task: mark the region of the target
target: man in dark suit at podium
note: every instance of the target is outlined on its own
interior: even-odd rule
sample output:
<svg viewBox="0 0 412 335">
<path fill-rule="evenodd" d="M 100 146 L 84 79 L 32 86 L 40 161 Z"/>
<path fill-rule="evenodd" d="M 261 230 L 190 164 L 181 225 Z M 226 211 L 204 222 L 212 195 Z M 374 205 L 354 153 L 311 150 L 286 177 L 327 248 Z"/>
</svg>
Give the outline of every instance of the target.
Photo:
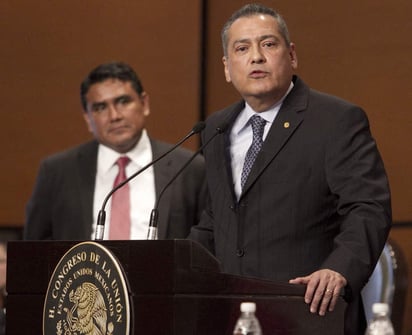
<svg viewBox="0 0 412 335">
<path fill-rule="evenodd" d="M 32 196 L 27 206 L 27 214 L 23 238 L 33 240 L 51 239 L 56 240 L 85 240 L 94 239 L 97 216 L 105 197 L 114 186 L 114 182 L 121 169 L 116 164 L 120 159 L 127 159 L 123 177 L 128 177 L 171 148 L 171 145 L 150 138 L 145 128 L 145 121 L 150 113 L 149 95 L 145 91 L 135 71 L 127 64 L 120 62 L 114 62 L 101 65 L 91 71 L 81 84 L 81 99 L 86 123 L 95 140 L 49 157 L 42 162 Z M 113 212 L 108 201 L 105 239 L 146 239 L 150 214 L 159 193 L 188 159 L 192 156 L 192 152 L 183 148 L 178 148 L 127 184 L 129 190 L 125 195 L 129 205 L 127 209 L 120 208 L 120 215 L 127 215 L 113 224 L 110 220 Z M 188 234 L 191 226 L 197 222 L 204 207 L 206 192 L 205 174 L 203 157 L 197 156 L 164 193 L 159 205 L 158 237 L 162 239 L 175 238 L 185 238 Z M 125 230 L 112 237 L 111 230 L 123 222 L 128 222 Z M 120 207 L 127 201 L 120 201 Z M 124 189 L 120 188 L 113 196 Z"/>
<path fill-rule="evenodd" d="M 363 334 L 366 325 L 360 296 L 360 292 L 373 270 L 385 243 L 391 224 L 390 192 L 384 166 L 369 127 L 368 119 L 362 109 L 346 101 L 311 89 L 296 75 L 297 57 L 294 44 L 290 42 L 286 23 L 274 10 L 260 5 L 247 5 L 233 14 L 222 30 L 224 72 L 227 81 L 232 83 L 244 100 L 209 116 L 202 140 L 206 141 L 216 132 L 216 128 L 228 123 L 229 127 L 224 136 L 216 138 L 214 145 L 208 146 L 204 153 L 211 201 L 198 226 L 192 228 L 190 238 L 199 241 L 215 254 L 221 262 L 223 271 L 234 274 L 307 285 L 305 299 L 311 312 L 323 315 L 333 309 L 343 288 L 349 303 L 345 318 L 345 334 Z"/>
</svg>

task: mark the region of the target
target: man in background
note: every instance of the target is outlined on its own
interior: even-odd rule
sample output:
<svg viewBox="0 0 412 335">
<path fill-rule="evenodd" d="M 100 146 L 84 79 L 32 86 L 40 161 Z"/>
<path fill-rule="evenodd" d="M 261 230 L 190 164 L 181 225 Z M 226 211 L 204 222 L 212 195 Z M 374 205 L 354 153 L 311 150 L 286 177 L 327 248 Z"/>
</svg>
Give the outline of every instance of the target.
<svg viewBox="0 0 412 335">
<path fill-rule="evenodd" d="M 84 112 L 83 116 L 89 130 L 94 136 L 94 140 L 48 157 L 41 163 L 33 193 L 28 203 L 24 231 L 24 239 L 37 240 L 49 239 L 56 240 L 83 240 L 94 239 L 98 213 L 106 196 L 119 181 L 128 177 L 171 148 L 171 145 L 150 138 L 145 128 L 146 119 L 150 113 L 149 95 L 145 91 L 135 71 L 127 64 L 120 62 L 113 62 L 101 65 L 91 71 L 81 84 L 81 101 Z M 104 239 L 147 239 L 148 225 L 151 211 L 160 192 L 193 153 L 188 150 L 179 147 L 114 193 L 107 205 L 107 215 Z M 158 239 L 184 238 L 188 235 L 191 226 L 197 222 L 205 202 L 205 175 L 203 157 L 196 157 L 164 193 L 159 205 Z"/>
<path fill-rule="evenodd" d="M 322 315 L 333 310 L 343 288 L 348 304 L 345 317 L 345 334 L 364 334 L 366 324 L 360 294 L 373 270 L 386 241 L 391 223 L 390 193 L 385 169 L 375 142 L 371 134 L 367 117 L 361 108 L 341 99 L 310 89 L 295 73 L 298 64 L 295 46 L 290 40 L 286 23 L 275 10 L 252 3 L 243 7 L 234 13 L 224 26 L 222 32 L 224 72 L 227 82 L 231 82 L 242 97 L 242 101 L 213 114 L 208 119 L 201 139 L 206 142 L 222 124 L 228 123 L 229 127 L 224 136 L 216 139 L 214 145 L 206 148 L 204 152 L 211 203 L 198 226 L 193 227 L 190 237 L 204 244 L 221 262 L 224 271 L 229 273 L 306 285 L 305 301 L 311 312 Z"/>
</svg>

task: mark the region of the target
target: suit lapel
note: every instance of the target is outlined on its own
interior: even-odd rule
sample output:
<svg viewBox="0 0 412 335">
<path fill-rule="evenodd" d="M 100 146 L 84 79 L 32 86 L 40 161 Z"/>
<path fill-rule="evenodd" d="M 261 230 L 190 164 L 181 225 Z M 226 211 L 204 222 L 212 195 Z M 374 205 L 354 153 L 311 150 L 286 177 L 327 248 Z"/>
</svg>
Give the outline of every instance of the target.
<svg viewBox="0 0 412 335">
<path fill-rule="evenodd" d="M 304 117 L 303 110 L 307 107 L 308 88 L 298 78 L 295 84 L 295 86 L 283 103 L 281 108 L 265 140 L 261 151 L 258 155 L 246 182 L 243 189 L 242 196 L 245 194 L 264 170 L 276 157 L 303 121 Z"/>
<path fill-rule="evenodd" d="M 215 162 L 220 172 L 223 177 L 223 184 L 227 186 L 223 189 L 225 189 L 229 198 L 236 199 L 236 196 L 234 192 L 232 171 L 230 153 L 230 135 L 233 124 L 239 114 L 243 109 L 245 105 L 243 100 L 230 107 L 226 111 L 224 115 L 220 120 L 222 124 L 225 123 L 229 124 L 228 128 L 225 132 L 223 136 L 219 136 L 213 143 L 214 146 L 213 151 L 215 154 Z"/>
</svg>

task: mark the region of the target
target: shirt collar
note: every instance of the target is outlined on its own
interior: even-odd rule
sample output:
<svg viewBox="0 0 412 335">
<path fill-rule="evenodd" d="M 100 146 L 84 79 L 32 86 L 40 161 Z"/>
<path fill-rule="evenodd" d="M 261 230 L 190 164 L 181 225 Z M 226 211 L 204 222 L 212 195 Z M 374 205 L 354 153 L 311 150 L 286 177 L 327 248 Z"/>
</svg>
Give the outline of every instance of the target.
<svg viewBox="0 0 412 335">
<path fill-rule="evenodd" d="M 257 114 L 262 117 L 265 121 L 271 125 L 276 117 L 280 109 L 283 102 L 286 97 L 294 87 L 294 83 L 291 81 L 290 85 L 287 91 L 283 97 L 276 103 L 267 110 L 263 112 L 258 113 L 254 111 L 250 105 L 245 101 L 245 107 L 238 117 L 236 124 L 236 129 L 234 129 L 235 133 L 238 134 L 244 130 L 248 126 L 250 118 L 254 115 Z"/>
<path fill-rule="evenodd" d="M 117 160 L 120 156 L 128 156 L 131 160 L 130 164 L 136 165 L 134 167 L 141 168 L 146 165 L 152 161 L 152 153 L 150 141 L 146 130 L 144 128 L 142 131 L 141 137 L 135 147 L 129 151 L 123 154 L 121 154 L 110 148 L 102 144 L 99 144 L 98 153 L 98 164 L 97 169 L 103 174 L 107 173 L 115 164 Z"/>
</svg>

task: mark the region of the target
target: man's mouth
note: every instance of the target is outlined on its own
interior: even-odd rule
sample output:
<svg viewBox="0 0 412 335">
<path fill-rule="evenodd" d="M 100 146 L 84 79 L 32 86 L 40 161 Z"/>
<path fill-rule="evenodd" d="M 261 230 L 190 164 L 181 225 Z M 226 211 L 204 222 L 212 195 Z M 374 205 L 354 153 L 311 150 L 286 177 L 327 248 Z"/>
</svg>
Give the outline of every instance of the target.
<svg viewBox="0 0 412 335">
<path fill-rule="evenodd" d="M 113 133 L 117 133 L 122 132 L 126 130 L 127 130 L 127 126 L 123 125 L 122 126 L 118 126 L 110 128 L 109 132 Z"/>
<path fill-rule="evenodd" d="M 250 72 L 249 75 L 250 78 L 257 79 L 263 78 L 267 76 L 267 72 L 262 71 L 258 70 L 257 70 Z"/>
</svg>

